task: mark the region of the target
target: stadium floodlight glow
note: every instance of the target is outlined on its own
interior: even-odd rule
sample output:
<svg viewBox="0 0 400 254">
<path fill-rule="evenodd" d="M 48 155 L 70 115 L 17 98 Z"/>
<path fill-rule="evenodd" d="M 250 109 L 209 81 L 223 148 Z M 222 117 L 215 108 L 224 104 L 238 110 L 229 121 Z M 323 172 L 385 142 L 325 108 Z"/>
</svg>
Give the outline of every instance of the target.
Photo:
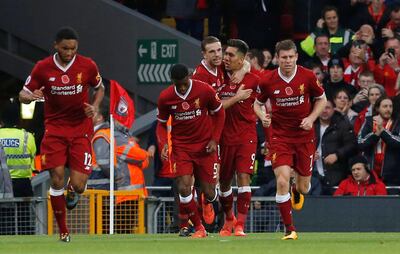
<svg viewBox="0 0 400 254">
<path fill-rule="evenodd" d="M 22 120 L 23 119 L 26 120 L 34 119 L 33 118 L 35 107 L 35 101 L 30 102 L 32 103 L 27 104 L 21 103 L 20 111 Z"/>
</svg>

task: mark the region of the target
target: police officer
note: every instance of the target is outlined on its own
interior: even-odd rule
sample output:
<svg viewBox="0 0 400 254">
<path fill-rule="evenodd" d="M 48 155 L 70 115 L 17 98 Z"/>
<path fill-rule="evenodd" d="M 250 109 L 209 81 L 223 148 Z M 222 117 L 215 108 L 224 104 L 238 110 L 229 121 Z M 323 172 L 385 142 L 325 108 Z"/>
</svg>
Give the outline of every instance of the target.
<svg viewBox="0 0 400 254">
<path fill-rule="evenodd" d="M 36 152 L 36 147 L 33 135 L 25 130 L 16 127 L 19 120 L 19 105 L 16 101 L 10 100 L 3 108 L 1 117 L 3 125 L 0 129 L 0 140 L 7 158 L 7 165 L 11 175 L 14 197 L 33 197 L 33 192 L 31 182 L 32 173 L 34 169 L 34 159 Z"/>
</svg>

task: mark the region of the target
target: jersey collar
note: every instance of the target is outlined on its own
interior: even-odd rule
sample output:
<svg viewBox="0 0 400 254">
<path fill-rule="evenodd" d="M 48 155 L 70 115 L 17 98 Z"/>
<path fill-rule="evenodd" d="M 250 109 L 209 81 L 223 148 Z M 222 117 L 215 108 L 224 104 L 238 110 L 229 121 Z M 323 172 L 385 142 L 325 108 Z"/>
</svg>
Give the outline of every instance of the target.
<svg viewBox="0 0 400 254">
<path fill-rule="evenodd" d="M 76 58 L 76 54 L 73 58 L 68 64 L 68 65 L 64 67 L 59 64 L 56 58 L 56 57 L 58 54 L 59 53 L 55 53 L 53 56 L 53 60 L 55 64 L 58 68 L 64 72 L 68 71 L 68 70 L 72 65 L 74 62 Z"/>
<path fill-rule="evenodd" d="M 177 96 L 184 100 L 186 100 L 187 96 L 190 94 L 192 87 L 192 81 L 193 80 L 189 79 L 190 85 L 189 83 L 189 87 L 188 89 L 184 95 L 180 94 L 176 89 L 176 87 L 174 84 L 174 90 Z"/>
<path fill-rule="evenodd" d="M 207 66 L 209 65 L 207 65 L 205 60 L 203 59 L 201 62 L 201 63 L 208 72 L 213 75 L 217 77 L 218 73 L 218 68 L 216 68 L 216 71 L 214 71 Z"/>
<path fill-rule="evenodd" d="M 288 78 L 284 76 L 281 72 L 280 67 L 278 67 L 278 74 L 281 78 L 283 80 L 287 83 L 290 83 L 295 76 L 297 72 L 297 64 L 295 67 L 294 73 Z"/>
</svg>

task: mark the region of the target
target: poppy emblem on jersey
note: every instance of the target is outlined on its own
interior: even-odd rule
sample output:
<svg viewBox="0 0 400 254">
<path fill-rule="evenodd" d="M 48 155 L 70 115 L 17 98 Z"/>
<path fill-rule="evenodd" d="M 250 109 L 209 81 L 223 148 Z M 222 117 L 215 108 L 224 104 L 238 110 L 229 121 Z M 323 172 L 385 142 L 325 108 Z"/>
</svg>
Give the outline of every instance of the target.
<svg viewBox="0 0 400 254">
<path fill-rule="evenodd" d="M 293 91 L 291 87 L 287 87 L 286 86 L 285 91 L 287 95 L 292 95 L 293 93 Z"/>
<path fill-rule="evenodd" d="M 188 110 L 190 107 L 190 106 L 186 101 L 182 103 L 182 107 L 184 110 Z"/>
<path fill-rule="evenodd" d="M 76 78 L 76 82 L 77 84 L 81 84 L 82 82 L 82 74 L 83 76 L 82 72 L 81 72 L 77 74 Z"/>
<path fill-rule="evenodd" d="M 304 84 L 301 84 L 299 88 L 299 90 L 300 94 L 304 94 Z"/>
<path fill-rule="evenodd" d="M 194 103 L 195 104 L 195 108 L 198 109 L 200 108 L 200 100 L 201 99 L 197 98 Z"/>
<path fill-rule="evenodd" d="M 235 88 L 236 90 L 236 85 L 234 84 L 230 84 L 230 89 L 234 90 Z"/>
<path fill-rule="evenodd" d="M 67 76 L 69 75 L 62 75 L 61 80 L 63 84 L 68 84 L 70 81 L 69 77 Z"/>
</svg>

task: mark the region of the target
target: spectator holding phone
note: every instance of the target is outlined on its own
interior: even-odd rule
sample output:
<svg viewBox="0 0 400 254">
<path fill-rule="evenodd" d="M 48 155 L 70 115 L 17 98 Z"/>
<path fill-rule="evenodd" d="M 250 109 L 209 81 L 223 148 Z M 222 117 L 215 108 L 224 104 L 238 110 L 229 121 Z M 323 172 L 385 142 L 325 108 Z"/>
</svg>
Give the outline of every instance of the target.
<svg viewBox="0 0 400 254">
<path fill-rule="evenodd" d="M 400 55 L 400 42 L 399 38 L 395 36 L 395 37 L 388 39 L 385 44 L 385 49 L 384 53 L 380 56 L 379 61 L 375 68 L 374 73 L 375 78 L 376 82 L 384 86 L 386 92 L 389 97 L 394 96 L 399 92 L 396 88 L 396 81 L 398 73 L 400 73 L 400 63 L 399 59 Z"/>
</svg>

